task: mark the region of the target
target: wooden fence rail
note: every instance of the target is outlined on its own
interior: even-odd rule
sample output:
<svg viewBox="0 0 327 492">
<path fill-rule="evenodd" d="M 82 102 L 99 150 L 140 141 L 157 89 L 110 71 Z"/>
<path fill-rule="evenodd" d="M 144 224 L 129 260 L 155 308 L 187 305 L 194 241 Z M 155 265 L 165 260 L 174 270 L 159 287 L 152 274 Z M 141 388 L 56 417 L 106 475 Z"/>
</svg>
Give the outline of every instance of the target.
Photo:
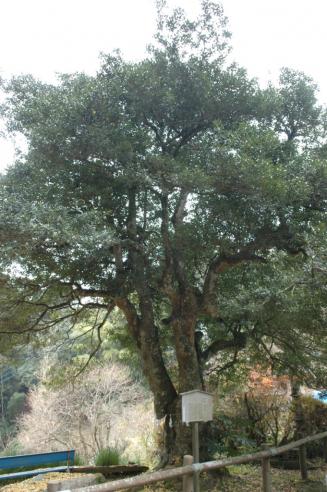
<svg viewBox="0 0 327 492">
<path fill-rule="evenodd" d="M 220 460 L 201 463 L 189 464 L 180 467 L 167 470 L 150 473 L 135 477 L 123 479 L 114 482 L 77 489 L 73 492 L 114 492 L 122 490 L 127 490 L 165 480 L 172 480 L 202 472 L 215 470 L 233 465 L 245 464 L 255 461 L 261 461 L 262 465 L 263 489 L 264 492 L 271 492 L 270 463 L 270 458 L 276 456 L 280 455 L 295 448 L 299 448 L 299 459 L 301 470 L 301 475 L 303 479 L 307 478 L 307 471 L 305 459 L 305 447 L 308 443 L 319 440 L 324 439 L 324 448 L 327 449 L 327 431 L 315 435 L 306 437 L 282 446 L 274 448 L 274 447 L 258 452 Z M 192 481 L 183 479 L 184 492 L 193 492 Z M 70 492 L 69 489 L 63 492 Z"/>
</svg>

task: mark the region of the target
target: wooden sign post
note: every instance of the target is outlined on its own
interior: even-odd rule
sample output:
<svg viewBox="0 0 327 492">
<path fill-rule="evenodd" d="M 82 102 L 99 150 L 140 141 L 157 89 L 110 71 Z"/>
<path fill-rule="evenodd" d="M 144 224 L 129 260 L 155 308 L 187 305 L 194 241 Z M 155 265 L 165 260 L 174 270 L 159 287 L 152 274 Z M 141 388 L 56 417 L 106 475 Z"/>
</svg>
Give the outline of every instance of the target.
<svg viewBox="0 0 327 492">
<path fill-rule="evenodd" d="M 192 424 L 192 451 L 194 459 L 194 463 L 199 463 L 199 423 L 213 420 L 213 396 L 206 392 L 199 390 L 193 390 L 181 394 L 182 400 L 182 421 L 187 425 Z M 194 492 L 200 492 L 199 477 L 199 473 L 194 473 Z"/>
</svg>

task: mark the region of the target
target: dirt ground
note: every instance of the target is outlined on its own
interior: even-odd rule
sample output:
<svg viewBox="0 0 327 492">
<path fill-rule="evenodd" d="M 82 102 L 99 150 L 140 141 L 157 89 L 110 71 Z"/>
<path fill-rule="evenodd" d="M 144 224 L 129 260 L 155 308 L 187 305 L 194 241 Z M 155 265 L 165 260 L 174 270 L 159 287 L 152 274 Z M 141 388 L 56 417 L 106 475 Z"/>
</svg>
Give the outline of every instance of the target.
<svg viewBox="0 0 327 492">
<path fill-rule="evenodd" d="M 260 466 L 241 465 L 236 467 L 229 467 L 230 476 L 226 477 L 201 477 L 200 484 L 201 492 L 262 492 L 261 470 Z M 272 488 L 273 492 L 320 492 L 327 491 L 327 488 L 323 488 L 322 484 L 327 474 L 327 465 L 319 469 L 309 471 L 309 479 L 306 483 L 300 480 L 300 472 L 296 470 L 283 470 L 272 468 Z M 179 491 L 182 489 L 176 484 L 154 486 L 144 489 L 144 492 L 158 492 Z"/>
</svg>

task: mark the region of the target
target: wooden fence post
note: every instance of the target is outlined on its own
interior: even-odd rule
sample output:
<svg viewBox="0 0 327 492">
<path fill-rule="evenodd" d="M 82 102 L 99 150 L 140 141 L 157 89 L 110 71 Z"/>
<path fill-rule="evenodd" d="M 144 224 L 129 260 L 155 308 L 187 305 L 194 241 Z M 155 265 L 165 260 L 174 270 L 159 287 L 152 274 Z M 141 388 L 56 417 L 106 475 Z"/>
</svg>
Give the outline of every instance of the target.
<svg viewBox="0 0 327 492">
<path fill-rule="evenodd" d="M 270 459 L 269 457 L 267 458 L 263 458 L 261 462 L 262 472 L 262 474 L 263 492 L 272 492 L 271 474 L 270 465 Z M 263 445 L 263 449 L 266 450 L 270 447 L 267 444 Z"/>
<path fill-rule="evenodd" d="M 302 480 L 307 480 L 308 478 L 308 472 L 306 458 L 306 446 L 305 444 L 301 444 L 299 448 L 299 461 L 301 473 L 301 476 Z"/>
<path fill-rule="evenodd" d="M 184 475 L 183 478 L 183 492 L 192 492 L 194 491 L 193 484 L 193 475 Z M 183 466 L 192 465 L 193 463 L 193 456 L 189 455 L 185 455 L 183 458 Z"/>
</svg>

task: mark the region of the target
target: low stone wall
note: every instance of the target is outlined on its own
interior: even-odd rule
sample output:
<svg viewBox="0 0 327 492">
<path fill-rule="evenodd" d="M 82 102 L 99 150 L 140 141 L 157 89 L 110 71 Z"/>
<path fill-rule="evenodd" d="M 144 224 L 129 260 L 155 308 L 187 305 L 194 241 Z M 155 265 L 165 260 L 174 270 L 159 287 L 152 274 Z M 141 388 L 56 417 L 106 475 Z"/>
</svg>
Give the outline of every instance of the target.
<svg viewBox="0 0 327 492">
<path fill-rule="evenodd" d="M 56 480 L 52 480 L 48 482 L 47 487 L 47 492 L 55 492 L 67 490 L 71 490 L 97 484 L 99 482 L 99 478 L 103 478 L 101 475 L 97 474 L 96 475 L 92 475 L 81 477 L 66 479 Z"/>
</svg>

